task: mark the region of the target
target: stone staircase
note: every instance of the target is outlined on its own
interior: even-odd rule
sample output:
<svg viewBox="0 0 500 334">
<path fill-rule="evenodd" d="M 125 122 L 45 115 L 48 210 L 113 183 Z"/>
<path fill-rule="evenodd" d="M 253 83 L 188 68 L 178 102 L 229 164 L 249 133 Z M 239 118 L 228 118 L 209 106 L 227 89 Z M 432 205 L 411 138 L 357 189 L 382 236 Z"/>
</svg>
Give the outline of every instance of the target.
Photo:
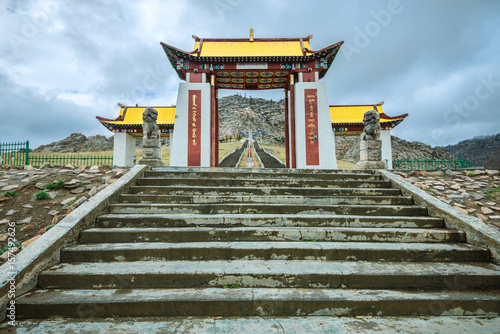
<svg viewBox="0 0 500 334">
<path fill-rule="evenodd" d="M 17 315 L 19 319 L 59 317 L 74 318 L 205 316 L 245 317 L 250 316 L 276 317 L 297 316 L 418 316 L 497 315 L 500 311 L 500 267 L 491 263 L 488 250 L 467 244 L 464 233 L 444 228 L 443 220 L 428 216 L 426 208 L 418 206 L 374 172 L 347 171 L 262 170 L 167 168 L 162 171 L 147 172 L 118 203 L 110 205 L 108 213 L 98 217 L 95 227 L 81 232 L 80 243 L 62 250 L 60 263 L 39 274 L 37 288 L 17 299 Z"/>
</svg>

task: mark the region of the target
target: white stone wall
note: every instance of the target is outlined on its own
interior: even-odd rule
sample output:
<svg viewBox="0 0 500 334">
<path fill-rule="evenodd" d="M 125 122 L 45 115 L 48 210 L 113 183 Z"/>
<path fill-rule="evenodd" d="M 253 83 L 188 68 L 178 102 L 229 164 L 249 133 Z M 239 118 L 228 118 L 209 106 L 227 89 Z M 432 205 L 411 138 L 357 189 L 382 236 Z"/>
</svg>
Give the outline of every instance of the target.
<svg viewBox="0 0 500 334">
<path fill-rule="evenodd" d="M 391 130 L 382 130 L 381 129 L 380 138 L 382 142 L 382 161 L 386 162 L 387 160 L 387 165 L 388 169 L 392 169 L 393 168 L 392 163 L 392 156 L 391 135 Z"/>
<path fill-rule="evenodd" d="M 135 138 L 130 135 L 126 133 L 114 133 L 113 165 L 119 167 L 129 167 L 134 166 L 134 162 L 133 158 L 135 154 L 136 144 Z"/>
</svg>

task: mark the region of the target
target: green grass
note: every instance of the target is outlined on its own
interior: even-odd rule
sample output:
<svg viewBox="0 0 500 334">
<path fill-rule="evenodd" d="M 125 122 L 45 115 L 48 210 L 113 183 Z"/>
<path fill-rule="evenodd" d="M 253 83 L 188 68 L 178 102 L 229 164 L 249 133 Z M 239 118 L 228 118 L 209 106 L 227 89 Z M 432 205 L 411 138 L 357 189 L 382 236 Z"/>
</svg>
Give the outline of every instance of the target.
<svg viewBox="0 0 500 334">
<path fill-rule="evenodd" d="M 17 192 L 13 191 L 9 191 L 5 193 L 4 196 L 5 197 L 10 197 L 10 198 L 20 195 Z"/>
<path fill-rule="evenodd" d="M 48 189 L 54 190 L 58 190 L 58 189 L 62 188 L 65 182 L 62 180 L 57 180 L 56 182 L 50 183 L 45 186 Z"/>
<path fill-rule="evenodd" d="M 0 255 L 6 252 L 10 249 L 16 247 L 19 249 L 22 247 L 20 242 L 19 241 L 15 241 L 13 242 L 9 242 L 8 246 L 7 244 L 3 249 L 0 249 Z"/>
<path fill-rule="evenodd" d="M 50 199 L 50 196 L 46 193 L 48 192 L 42 191 L 40 191 L 36 193 L 35 196 L 36 199 Z"/>
<path fill-rule="evenodd" d="M 236 284 L 230 284 L 228 285 L 224 285 L 223 288 L 226 289 L 239 289 L 242 287 Z"/>
</svg>

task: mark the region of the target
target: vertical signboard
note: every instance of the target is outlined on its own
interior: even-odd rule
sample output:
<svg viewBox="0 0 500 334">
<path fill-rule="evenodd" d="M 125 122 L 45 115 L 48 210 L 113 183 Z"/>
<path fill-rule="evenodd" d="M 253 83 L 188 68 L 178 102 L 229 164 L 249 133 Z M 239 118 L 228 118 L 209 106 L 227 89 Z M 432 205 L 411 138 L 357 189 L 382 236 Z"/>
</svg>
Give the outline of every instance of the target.
<svg viewBox="0 0 500 334">
<path fill-rule="evenodd" d="M 317 93 L 317 89 L 304 89 L 305 99 L 305 114 L 306 156 L 306 165 L 319 165 L 319 151 L 318 128 L 318 112 Z"/>
<path fill-rule="evenodd" d="M 188 121 L 188 166 L 201 166 L 201 147 L 200 143 L 201 135 L 201 90 L 188 90 L 188 100 L 189 98 L 188 107 L 189 112 Z"/>
</svg>

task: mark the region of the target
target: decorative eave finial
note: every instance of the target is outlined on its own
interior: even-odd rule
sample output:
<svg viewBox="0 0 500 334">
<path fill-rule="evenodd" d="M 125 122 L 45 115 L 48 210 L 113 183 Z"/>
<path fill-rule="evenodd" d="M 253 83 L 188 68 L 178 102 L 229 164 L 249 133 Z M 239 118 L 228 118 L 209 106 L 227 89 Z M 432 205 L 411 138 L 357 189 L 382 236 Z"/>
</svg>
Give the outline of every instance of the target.
<svg viewBox="0 0 500 334">
<path fill-rule="evenodd" d="M 251 27 L 250 32 L 249 42 L 254 42 L 254 29 L 252 28 Z"/>
</svg>

